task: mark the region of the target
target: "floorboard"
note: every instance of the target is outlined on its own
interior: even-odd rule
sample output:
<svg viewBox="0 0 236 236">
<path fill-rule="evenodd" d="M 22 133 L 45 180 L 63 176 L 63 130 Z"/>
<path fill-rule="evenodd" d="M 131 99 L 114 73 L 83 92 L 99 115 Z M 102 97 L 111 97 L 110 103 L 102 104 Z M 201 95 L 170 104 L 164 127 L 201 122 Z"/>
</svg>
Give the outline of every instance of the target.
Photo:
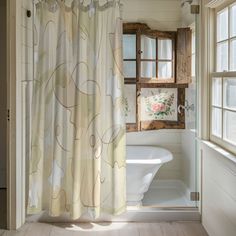
<svg viewBox="0 0 236 236">
<path fill-rule="evenodd" d="M 197 222 L 174 222 L 152 223 L 127 223 L 123 222 L 112 223 L 106 222 L 108 223 L 90 223 L 68 224 L 57 224 L 35 223 L 29 223 L 25 224 L 22 228 L 16 231 L 0 231 L 0 236 L 207 236 L 206 232 L 201 224 Z"/>
</svg>

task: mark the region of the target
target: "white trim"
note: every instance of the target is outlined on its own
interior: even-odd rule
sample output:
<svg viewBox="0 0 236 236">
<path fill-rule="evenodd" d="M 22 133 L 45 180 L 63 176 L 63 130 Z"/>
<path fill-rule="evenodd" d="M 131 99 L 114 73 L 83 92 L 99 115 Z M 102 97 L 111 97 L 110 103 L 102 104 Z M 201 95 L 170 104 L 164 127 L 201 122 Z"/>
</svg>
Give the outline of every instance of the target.
<svg viewBox="0 0 236 236">
<path fill-rule="evenodd" d="M 7 137 L 8 141 L 7 148 L 7 154 L 8 158 L 7 163 L 7 197 L 8 201 L 7 206 L 7 228 L 13 230 L 19 228 L 24 224 L 25 218 L 25 204 L 24 197 L 25 193 L 24 178 L 24 160 L 22 159 L 22 155 L 21 119 L 21 69 L 21 19 L 21 1 L 17 0 L 9 0 L 7 3 L 7 79 L 7 107 L 10 111 L 10 120 L 7 126 Z"/>
<path fill-rule="evenodd" d="M 216 145 L 220 146 L 222 149 L 228 152 L 228 151 L 235 155 L 236 153 L 236 145 L 232 144 L 228 141 L 222 138 L 220 138 L 212 134 L 211 133 L 210 140 L 213 142 L 211 142 L 212 144 L 216 143 Z"/>
<path fill-rule="evenodd" d="M 209 77 L 210 73 L 213 69 L 214 63 L 212 63 L 211 58 L 214 58 L 214 44 L 211 43 L 214 41 L 214 23 L 213 19 L 214 14 L 214 10 L 207 8 L 202 5 L 201 12 L 201 18 L 200 31 L 199 29 L 200 34 L 200 38 L 199 42 L 203 42 L 199 46 L 199 53 L 200 51 L 199 60 L 199 69 L 200 73 L 198 87 L 198 108 L 199 116 L 198 137 L 201 139 L 208 140 L 210 136 L 210 129 L 209 125 L 210 121 L 210 113 L 209 109 L 210 105 L 210 97 L 209 91 L 210 81 Z"/>
<path fill-rule="evenodd" d="M 213 143 L 209 141 L 202 141 L 201 144 L 202 147 L 204 145 L 210 148 L 221 155 L 225 157 L 225 159 L 227 159 L 231 162 L 235 163 L 236 165 L 236 155 L 234 155 L 222 148 L 216 144 Z"/>
<path fill-rule="evenodd" d="M 231 77 L 236 77 L 236 72 L 232 71 L 228 71 L 230 72 L 213 72 L 211 73 L 211 77 L 218 77 L 216 78 L 222 77 L 226 77 L 224 78 Z"/>
<path fill-rule="evenodd" d="M 97 222 L 143 222 L 178 221 L 200 221 L 200 214 L 197 208 L 190 207 L 188 208 L 169 208 L 139 207 L 127 207 L 127 211 L 119 216 L 114 216 L 102 214 L 98 219 L 93 219 L 88 215 L 84 215 L 79 219 L 72 221 L 68 215 L 63 215 L 59 217 L 50 217 L 45 211 L 40 214 L 34 215 L 27 217 L 27 223 L 32 222 L 37 222 L 58 223 L 62 223 L 60 222 L 66 223 Z"/>
<path fill-rule="evenodd" d="M 233 0 L 212 0 L 208 2 L 205 6 L 205 7 L 210 8 L 217 8 L 223 5 L 224 6 L 225 4 L 229 4 L 232 3 Z"/>
</svg>

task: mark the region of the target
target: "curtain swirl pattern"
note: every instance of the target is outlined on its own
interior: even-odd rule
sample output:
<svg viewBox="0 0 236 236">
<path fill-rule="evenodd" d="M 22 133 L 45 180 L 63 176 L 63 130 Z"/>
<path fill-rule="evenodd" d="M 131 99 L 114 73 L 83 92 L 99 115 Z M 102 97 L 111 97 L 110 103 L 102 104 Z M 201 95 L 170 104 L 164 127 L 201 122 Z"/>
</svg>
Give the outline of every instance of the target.
<svg viewBox="0 0 236 236">
<path fill-rule="evenodd" d="M 57 1 L 56 5 L 52 6 L 46 1 L 41 1 L 36 5 L 35 18 L 34 50 L 35 70 L 32 104 L 31 135 L 31 153 L 29 163 L 29 186 L 28 209 L 29 214 L 37 213 L 46 210 L 52 216 L 58 216 L 65 212 L 70 213 L 71 219 L 76 219 L 87 212 L 96 218 L 102 213 L 119 214 L 125 211 L 126 204 L 125 130 L 123 89 L 124 85 L 122 58 L 122 21 L 120 15 L 120 5 L 116 2 L 111 2 L 105 7 L 100 7 L 96 1 L 91 7 L 84 7 L 75 0 L 69 8 L 63 1 Z"/>
</svg>

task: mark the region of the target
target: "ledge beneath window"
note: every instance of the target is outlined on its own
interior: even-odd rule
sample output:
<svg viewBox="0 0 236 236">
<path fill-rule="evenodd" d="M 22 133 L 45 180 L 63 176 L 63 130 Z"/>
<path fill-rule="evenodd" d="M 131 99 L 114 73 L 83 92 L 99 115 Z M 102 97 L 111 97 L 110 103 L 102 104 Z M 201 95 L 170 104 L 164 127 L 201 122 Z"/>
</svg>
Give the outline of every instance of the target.
<svg viewBox="0 0 236 236">
<path fill-rule="evenodd" d="M 234 163 L 236 164 L 236 155 L 235 155 L 231 153 L 225 149 L 221 147 L 216 144 L 209 141 L 200 140 L 201 144 L 202 144 L 208 147 L 216 152 L 228 160 L 229 160 Z"/>
</svg>

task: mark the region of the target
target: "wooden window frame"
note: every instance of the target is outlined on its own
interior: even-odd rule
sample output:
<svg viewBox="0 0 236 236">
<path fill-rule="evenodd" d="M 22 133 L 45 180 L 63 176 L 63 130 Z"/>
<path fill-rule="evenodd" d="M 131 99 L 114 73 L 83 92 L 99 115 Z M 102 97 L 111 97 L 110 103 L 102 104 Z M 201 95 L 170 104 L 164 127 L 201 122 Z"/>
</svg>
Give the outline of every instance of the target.
<svg viewBox="0 0 236 236">
<path fill-rule="evenodd" d="M 141 70 L 141 62 L 145 61 L 150 62 L 156 62 L 156 77 L 154 78 L 149 78 L 141 77 L 141 73 L 139 74 L 138 81 L 142 83 L 159 83 L 163 84 L 170 83 L 175 83 L 175 61 L 176 53 L 175 49 L 176 39 L 176 32 L 163 32 L 155 30 L 149 30 L 141 30 L 140 35 L 140 41 L 141 39 L 141 35 L 143 35 L 147 36 L 156 40 L 156 59 L 141 59 L 141 53 L 142 53 L 141 49 L 141 45 L 139 44 L 137 49 L 137 53 L 140 54 L 140 61 L 138 61 L 138 65 Z M 172 58 L 170 59 L 159 59 L 158 56 L 158 39 L 170 39 L 172 42 Z M 158 62 L 171 62 L 172 64 L 172 77 L 164 79 L 158 77 Z"/>
<path fill-rule="evenodd" d="M 169 129 L 185 129 L 185 112 L 179 113 L 177 115 L 177 121 L 160 120 L 146 121 L 141 121 L 140 116 L 141 118 L 141 88 L 177 88 L 178 97 L 177 102 L 177 107 L 182 104 L 184 107 L 185 99 L 185 90 L 188 86 L 188 84 L 178 84 L 175 77 L 176 77 L 176 32 L 163 32 L 155 30 L 151 30 L 146 24 L 136 23 L 123 23 L 123 34 L 136 34 L 136 78 L 125 78 L 125 84 L 136 84 L 136 123 L 127 123 L 126 128 L 127 132 L 142 131 L 146 130 Z M 140 54 L 141 46 L 141 34 L 155 37 L 158 44 L 158 38 L 167 39 L 172 39 L 172 72 L 173 78 L 169 79 L 162 79 L 158 82 L 158 78 L 154 80 L 149 78 L 141 78 L 140 74 L 141 66 L 141 52 Z M 158 70 L 157 73 L 158 76 Z"/>
</svg>

